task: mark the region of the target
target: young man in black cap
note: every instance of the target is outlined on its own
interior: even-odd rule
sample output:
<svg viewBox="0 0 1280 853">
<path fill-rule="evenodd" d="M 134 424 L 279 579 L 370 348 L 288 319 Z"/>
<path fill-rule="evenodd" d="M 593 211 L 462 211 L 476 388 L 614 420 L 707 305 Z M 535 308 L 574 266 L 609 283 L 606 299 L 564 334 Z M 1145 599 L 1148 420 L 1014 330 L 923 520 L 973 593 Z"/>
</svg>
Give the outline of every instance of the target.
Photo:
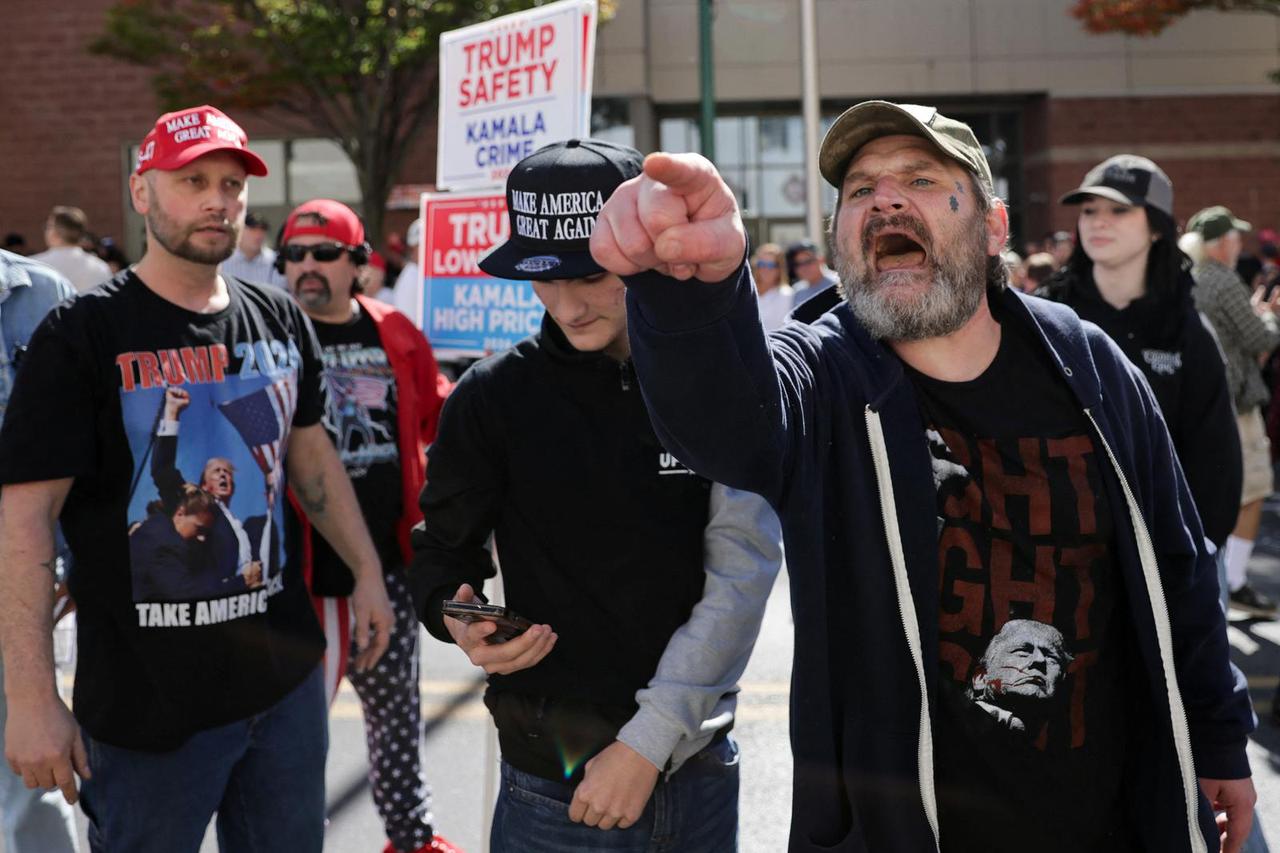
<svg viewBox="0 0 1280 853">
<path fill-rule="evenodd" d="M 617 185 L 640 172 L 641 156 L 633 149 L 593 140 L 573 140 L 546 147 L 517 164 L 507 183 L 512 238 L 481 261 L 483 271 L 507 279 L 530 279 L 547 310 L 540 333 L 470 368 L 446 402 L 430 461 L 410 579 L 420 617 L 434 637 L 456 643 L 491 676 L 486 701 L 499 731 L 503 780 L 491 835 L 494 851 L 648 850 L 661 838 L 665 849 L 721 853 L 737 848 L 737 747 L 730 736 L 737 679 L 746 665 L 780 559 L 777 519 L 757 496 L 726 489 L 697 476 L 664 449 L 656 439 L 630 364 L 622 281 L 595 264 L 587 250 L 597 212 Z M 493 623 L 466 624 L 440 614 L 444 599 L 470 600 L 496 568 L 486 544 L 491 537 L 501 558 L 508 605 L 537 624 L 505 643 L 488 644 Z"/>
</svg>

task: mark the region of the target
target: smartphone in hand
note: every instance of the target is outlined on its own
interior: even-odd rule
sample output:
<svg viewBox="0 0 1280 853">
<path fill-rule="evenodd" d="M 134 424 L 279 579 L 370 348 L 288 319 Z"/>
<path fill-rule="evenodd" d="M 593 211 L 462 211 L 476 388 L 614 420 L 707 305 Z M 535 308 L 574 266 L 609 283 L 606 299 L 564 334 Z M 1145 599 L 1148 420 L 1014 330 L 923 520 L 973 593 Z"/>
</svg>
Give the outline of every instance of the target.
<svg viewBox="0 0 1280 853">
<path fill-rule="evenodd" d="M 445 600 L 442 604 L 442 614 L 469 624 L 478 621 L 494 622 L 498 628 L 485 639 L 488 644 L 504 643 L 522 634 L 534 624 L 505 607 L 472 601 Z"/>
</svg>

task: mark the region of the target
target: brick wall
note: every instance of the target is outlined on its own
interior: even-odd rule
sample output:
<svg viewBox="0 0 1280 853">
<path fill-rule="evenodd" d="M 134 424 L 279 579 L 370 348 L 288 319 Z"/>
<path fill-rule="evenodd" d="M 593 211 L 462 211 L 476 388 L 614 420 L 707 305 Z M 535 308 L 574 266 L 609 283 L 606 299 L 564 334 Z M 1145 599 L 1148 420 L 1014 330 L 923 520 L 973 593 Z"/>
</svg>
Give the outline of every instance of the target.
<svg viewBox="0 0 1280 853">
<path fill-rule="evenodd" d="M 1074 228 L 1074 212 L 1057 204 L 1057 198 L 1078 185 L 1088 169 L 1112 154 L 1126 152 L 1147 155 L 1164 169 L 1174 184 L 1175 214 L 1180 223 L 1195 211 L 1213 204 L 1226 204 L 1236 215 L 1262 227 L 1280 225 L 1280 99 L 1280 95 L 1054 99 L 1028 110 L 1027 155 L 1027 187 L 1036 194 L 1029 196 L 1028 213 L 1035 223 L 1029 231 L 1034 237 L 1047 230 Z"/>
</svg>

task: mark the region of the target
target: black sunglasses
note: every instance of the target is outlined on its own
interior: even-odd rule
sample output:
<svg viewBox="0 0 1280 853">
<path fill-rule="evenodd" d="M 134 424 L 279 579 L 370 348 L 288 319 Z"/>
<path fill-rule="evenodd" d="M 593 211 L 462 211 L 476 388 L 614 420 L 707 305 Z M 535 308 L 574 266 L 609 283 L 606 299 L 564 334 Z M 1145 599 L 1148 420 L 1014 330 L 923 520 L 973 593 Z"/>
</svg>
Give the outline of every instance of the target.
<svg viewBox="0 0 1280 853">
<path fill-rule="evenodd" d="M 331 262 L 336 260 L 348 249 L 345 245 L 338 243 L 324 243 L 315 245 L 287 244 L 281 248 L 280 253 L 287 262 L 296 263 L 302 262 L 309 253 L 319 262 Z"/>
</svg>

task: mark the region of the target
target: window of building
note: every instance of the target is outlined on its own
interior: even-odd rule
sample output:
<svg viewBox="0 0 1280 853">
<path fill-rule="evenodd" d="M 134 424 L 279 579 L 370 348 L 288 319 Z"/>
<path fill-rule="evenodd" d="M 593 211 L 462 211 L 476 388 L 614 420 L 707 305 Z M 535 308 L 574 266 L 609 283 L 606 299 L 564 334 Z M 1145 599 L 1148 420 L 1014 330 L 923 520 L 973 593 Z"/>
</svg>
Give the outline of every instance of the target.
<svg viewBox="0 0 1280 853">
<path fill-rule="evenodd" d="M 631 121 L 629 103 L 626 99 L 616 98 L 593 99 L 590 125 L 591 137 L 635 148 L 635 133 Z"/>
</svg>

